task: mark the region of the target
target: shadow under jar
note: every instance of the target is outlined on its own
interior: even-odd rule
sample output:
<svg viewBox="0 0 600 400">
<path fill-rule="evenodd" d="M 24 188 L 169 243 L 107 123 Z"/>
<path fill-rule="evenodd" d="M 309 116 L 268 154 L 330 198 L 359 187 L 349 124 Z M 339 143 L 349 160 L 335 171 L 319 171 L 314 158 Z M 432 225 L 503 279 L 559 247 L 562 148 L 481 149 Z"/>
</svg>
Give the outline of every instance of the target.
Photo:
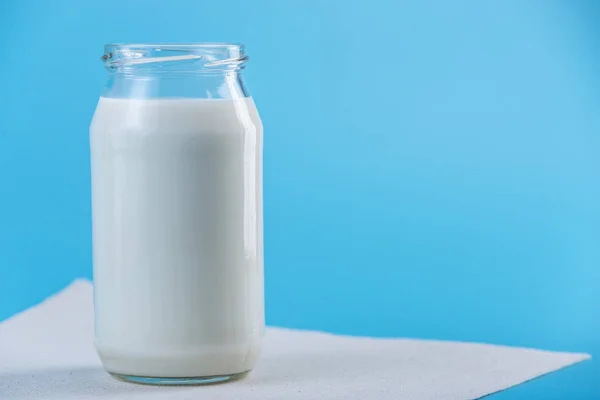
<svg viewBox="0 0 600 400">
<path fill-rule="evenodd" d="M 95 290 L 95 346 L 108 373 L 129 381 L 154 384 L 195 384 L 225 381 L 242 376 L 253 368 L 259 354 L 265 326 L 264 315 L 262 178 L 262 125 L 254 103 L 242 82 L 241 73 L 246 57 L 242 46 L 230 44 L 117 44 L 106 46 L 103 59 L 108 73 L 108 80 L 97 106 L 90 128 L 92 183 L 94 284 Z"/>
</svg>

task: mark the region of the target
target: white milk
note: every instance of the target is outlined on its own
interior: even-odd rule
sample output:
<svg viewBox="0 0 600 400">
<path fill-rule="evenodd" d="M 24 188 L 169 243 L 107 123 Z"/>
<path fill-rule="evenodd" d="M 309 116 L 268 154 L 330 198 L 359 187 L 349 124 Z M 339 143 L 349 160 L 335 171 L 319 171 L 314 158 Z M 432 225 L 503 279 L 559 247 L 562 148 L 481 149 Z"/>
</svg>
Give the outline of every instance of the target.
<svg viewBox="0 0 600 400">
<path fill-rule="evenodd" d="M 107 371 L 118 374 L 151 377 L 201 377 L 242 373 L 252 369 L 258 355 L 264 330 L 262 194 L 262 126 L 252 99 L 173 99 L 145 100 L 101 98 L 90 129 L 92 170 L 96 347 Z"/>
</svg>

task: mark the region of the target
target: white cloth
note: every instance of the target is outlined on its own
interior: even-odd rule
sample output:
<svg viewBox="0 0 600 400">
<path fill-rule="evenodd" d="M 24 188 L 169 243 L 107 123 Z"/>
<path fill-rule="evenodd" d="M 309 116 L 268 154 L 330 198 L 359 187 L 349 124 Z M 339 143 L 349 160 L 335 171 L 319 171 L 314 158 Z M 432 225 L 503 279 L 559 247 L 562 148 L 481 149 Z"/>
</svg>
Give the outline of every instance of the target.
<svg viewBox="0 0 600 400">
<path fill-rule="evenodd" d="M 93 332 L 92 286 L 89 281 L 78 280 L 66 289 L 41 304 L 0 324 L 0 399 L 38 399 L 61 400 L 107 399 L 246 400 L 294 399 L 389 400 L 407 399 L 416 400 L 461 400 L 474 399 L 515 385 L 588 358 L 586 354 L 563 353 L 481 344 L 401 339 L 380 339 L 332 335 L 324 333 L 273 328 L 268 328 L 263 354 L 254 371 L 244 380 L 217 385 L 194 387 L 155 387 L 119 382 L 103 371 L 92 344 Z"/>
</svg>

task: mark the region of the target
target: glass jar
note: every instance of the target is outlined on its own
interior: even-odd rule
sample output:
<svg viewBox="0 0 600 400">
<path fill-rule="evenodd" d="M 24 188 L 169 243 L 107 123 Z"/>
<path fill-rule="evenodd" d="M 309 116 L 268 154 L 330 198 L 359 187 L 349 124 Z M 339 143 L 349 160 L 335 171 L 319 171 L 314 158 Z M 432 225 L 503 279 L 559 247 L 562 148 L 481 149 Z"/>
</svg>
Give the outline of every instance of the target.
<svg viewBox="0 0 600 400">
<path fill-rule="evenodd" d="M 96 109 L 90 128 L 92 182 L 94 283 L 95 289 L 95 345 L 106 371 L 125 380 L 155 384 L 182 384 L 224 381 L 239 377 L 251 370 L 259 354 L 264 330 L 262 171 L 262 125 L 254 103 L 242 81 L 241 72 L 247 59 L 242 46 L 230 44 L 116 44 L 106 46 L 103 58 L 108 74 L 108 81 Z"/>
</svg>

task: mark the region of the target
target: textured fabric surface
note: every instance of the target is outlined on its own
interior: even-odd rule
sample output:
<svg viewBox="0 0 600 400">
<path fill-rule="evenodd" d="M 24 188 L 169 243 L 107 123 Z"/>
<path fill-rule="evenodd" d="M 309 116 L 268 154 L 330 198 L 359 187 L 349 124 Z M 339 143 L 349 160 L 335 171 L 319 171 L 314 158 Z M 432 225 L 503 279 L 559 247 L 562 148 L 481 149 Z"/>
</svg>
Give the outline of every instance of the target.
<svg viewBox="0 0 600 400">
<path fill-rule="evenodd" d="M 588 358 L 586 354 L 564 353 L 482 344 L 400 339 L 379 339 L 343 336 L 315 332 L 268 328 L 263 354 L 254 371 L 244 380 L 219 385 L 177 388 L 143 386 L 117 381 L 104 372 L 93 347 L 93 322 L 92 289 L 91 282 L 80 280 L 47 301 L 0 324 L 0 399 L 38 399 L 61 400 L 110 399 L 245 400 L 293 399 L 394 400 L 400 399 L 427 400 L 431 399 L 460 400 L 474 399 L 518 384 Z"/>
</svg>

